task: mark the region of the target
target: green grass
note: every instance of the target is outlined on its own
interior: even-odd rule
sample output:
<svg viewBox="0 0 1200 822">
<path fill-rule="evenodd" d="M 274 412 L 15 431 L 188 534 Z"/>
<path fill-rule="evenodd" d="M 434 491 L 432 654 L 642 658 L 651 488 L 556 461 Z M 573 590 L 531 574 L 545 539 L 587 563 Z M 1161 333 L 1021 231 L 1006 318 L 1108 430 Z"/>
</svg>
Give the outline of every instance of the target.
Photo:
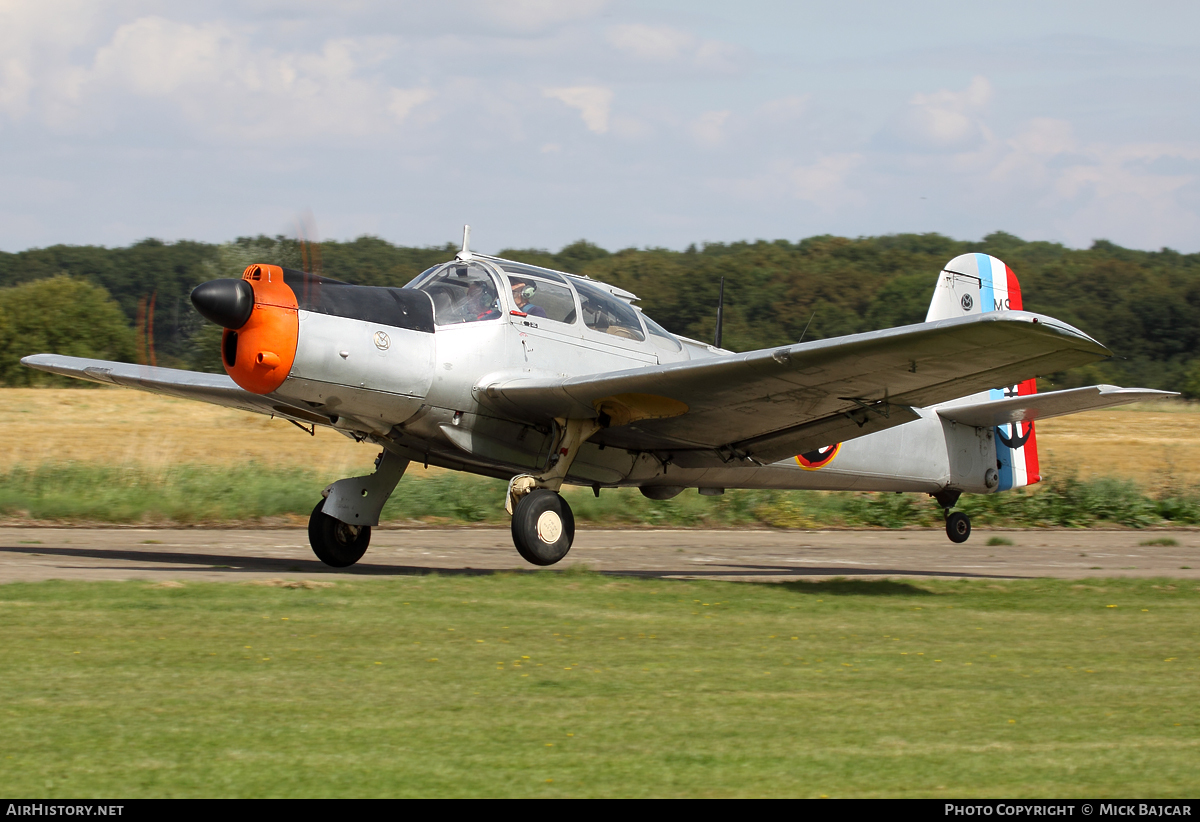
<svg viewBox="0 0 1200 822">
<path fill-rule="evenodd" d="M 477 576 L 417 576 L 291 589 L 220 583 L 158 588 L 143 582 L 0 585 L 5 660 L 0 683 L 0 792 L 25 796 L 717 796 L 1188 797 L 1200 790 L 1200 597 L 1193 582 L 1144 580 L 967 582 L 835 581 L 775 585 L 621 578 L 576 571 Z"/>
<path fill-rule="evenodd" d="M 986 545 L 991 546 L 1010 546 L 1014 545 L 1013 541 L 1005 537 L 997 536 L 992 536 L 987 540 Z"/>
<path fill-rule="evenodd" d="M 1173 547 L 1178 545 L 1178 541 L 1170 537 L 1162 537 L 1141 541 L 1138 545 L 1145 546 L 1150 546 Z"/>
<path fill-rule="evenodd" d="M 187 463 L 158 470 L 135 467 L 68 463 L 16 469 L 0 474 L 0 514 L 44 521 L 231 523 L 286 516 L 307 517 L 332 477 L 319 472 L 301 472 L 245 463 L 225 469 Z M 605 489 L 597 500 L 589 489 L 569 488 L 564 491 L 578 521 L 608 524 L 678 527 L 754 525 L 785 528 L 941 526 L 942 512 L 928 497 L 916 494 L 731 490 L 719 497 L 703 497 L 690 490 L 668 501 L 649 501 L 635 489 Z M 1079 480 L 1070 478 L 997 495 L 963 495 L 960 508 L 971 516 L 975 525 L 1088 527 L 1093 525 L 1144 526 L 1200 523 L 1200 491 L 1176 488 L 1152 497 L 1132 482 L 1115 479 Z M 509 523 L 503 508 L 505 482 L 448 472 L 422 478 L 405 478 L 383 510 L 383 522 L 418 521 L 434 524 Z"/>
</svg>

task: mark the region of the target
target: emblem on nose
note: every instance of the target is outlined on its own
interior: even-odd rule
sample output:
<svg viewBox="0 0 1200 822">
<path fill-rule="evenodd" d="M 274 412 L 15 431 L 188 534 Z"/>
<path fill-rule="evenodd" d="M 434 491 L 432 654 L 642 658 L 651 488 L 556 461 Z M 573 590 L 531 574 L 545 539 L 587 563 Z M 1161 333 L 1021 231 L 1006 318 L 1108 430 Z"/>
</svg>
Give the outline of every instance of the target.
<svg viewBox="0 0 1200 822">
<path fill-rule="evenodd" d="M 385 332 L 379 331 L 374 334 L 373 340 L 376 347 L 381 350 L 387 350 L 390 345 L 390 338 Z"/>
</svg>

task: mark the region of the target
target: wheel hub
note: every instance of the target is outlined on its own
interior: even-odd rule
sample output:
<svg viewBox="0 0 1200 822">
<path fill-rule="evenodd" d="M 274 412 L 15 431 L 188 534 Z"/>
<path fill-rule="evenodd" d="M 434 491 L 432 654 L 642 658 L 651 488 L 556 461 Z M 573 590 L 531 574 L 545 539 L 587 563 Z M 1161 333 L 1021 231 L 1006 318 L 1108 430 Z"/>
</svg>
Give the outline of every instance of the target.
<svg viewBox="0 0 1200 822">
<path fill-rule="evenodd" d="M 539 517 L 537 521 L 537 534 L 540 540 L 548 544 L 553 544 L 560 538 L 563 528 L 561 517 L 556 512 L 550 511 L 545 511 Z"/>
<path fill-rule="evenodd" d="M 359 527 L 339 522 L 335 527 L 335 535 L 338 542 L 347 545 L 353 544 L 357 539 L 359 532 Z"/>
</svg>

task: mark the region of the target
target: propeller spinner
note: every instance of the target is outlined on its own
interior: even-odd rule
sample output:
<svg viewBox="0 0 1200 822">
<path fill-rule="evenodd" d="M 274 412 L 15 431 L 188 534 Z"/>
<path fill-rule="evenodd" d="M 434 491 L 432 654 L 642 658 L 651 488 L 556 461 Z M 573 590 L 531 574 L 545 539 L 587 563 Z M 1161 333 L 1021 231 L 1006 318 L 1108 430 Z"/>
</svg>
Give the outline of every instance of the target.
<svg viewBox="0 0 1200 822">
<path fill-rule="evenodd" d="M 191 300 L 197 311 L 208 320 L 227 329 L 235 330 L 242 327 L 250 318 L 255 302 L 254 291 L 250 283 L 243 279 L 218 279 L 199 284 L 191 293 Z"/>
</svg>

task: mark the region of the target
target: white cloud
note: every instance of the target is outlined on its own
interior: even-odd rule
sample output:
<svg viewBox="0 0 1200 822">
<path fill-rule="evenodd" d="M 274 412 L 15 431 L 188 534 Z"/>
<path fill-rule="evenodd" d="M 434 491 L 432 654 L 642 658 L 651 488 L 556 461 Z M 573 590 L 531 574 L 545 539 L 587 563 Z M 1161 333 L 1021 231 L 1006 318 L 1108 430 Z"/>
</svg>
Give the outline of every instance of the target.
<svg viewBox="0 0 1200 822">
<path fill-rule="evenodd" d="M 689 129 L 694 139 L 701 145 L 707 148 L 715 148 L 721 145 L 725 139 L 724 128 L 732 113 L 729 109 L 720 111 L 710 111 L 703 114 L 690 125 Z"/>
<path fill-rule="evenodd" d="M 472 4 L 474 13 L 499 26 L 511 31 L 523 33 L 537 33 L 558 25 L 594 16 L 607 5 L 607 0 L 502 0 L 480 0 Z"/>
<path fill-rule="evenodd" d="M 220 23 L 190 24 L 148 15 L 117 27 L 109 40 L 96 48 L 90 64 L 69 66 L 48 77 L 43 101 L 50 124 L 65 128 L 120 128 L 123 111 L 137 99 L 157 110 L 157 120 L 169 122 L 173 112 L 199 135 L 250 143 L 304 142 L 319 138 L 382 135 L 406 119 L 414 108 L 434 97 L 432 89 L 393 87 L 375 72 L 375 66 L 397 49 L 396 37 L 334 37 L 307 49 L 281 51 L 257 42 L 253 32 Z"/>
<path fill-rule="evenodd" d="M 641 24 L 629 24 L 611 27 L 607 33 L 608 42 L 622 51 L 642 60 L 669 62 L 678 59 L 695 46 L 696 38 L 685 32 L 666 26 L 652 26 Z"/>
<path fill-rule="evenodd" d="M 615 48 L 641 61 L 668 64 L 678 63 L 709 71 L 727 72 L 737 70 L 744 61 L 743 51 L 727 43 L 715 40 L 703 40 L 687 32 L 668 26 L 653 26 L 639 23 L 613 26 L 606 31 L 606 40 Z"/>
<path fill-rule="evenodd" d="M 240 57 L 229 31 L 218 25 L 192 26 L 171 21 L 158 17 L 146 17 L 120 27 L 114 35 L 110 43 L 97 51 L 93 67 L 93 77 L 117 82 L 134 93 L 149 96 L 167 95 L 185 85 L 205 86 L 228 77 L 232 70 L 231 60 Z"/>
<path fill-rule="evenodd" d="M 786 170 L 784 176 L 793 197 L 827 207 L 839 206 L 858 201 L 861 197 L 846 184 L 849 173 L 861 164 L 864 158 L 858 154 L 848 153 L 828 155 L 809 165 L 794 166 Z"/>
<path fill-rule="evenodd" d="M 435 93 L 428 89 L 391 89 L 389 109 L 393 114 L 398 122 L 402 122 L 415 107 L 433 98 Z"/>
<path fill-rule="evenodd" d="M 864 163 L 865 157 L 856 153 L 840 153 L 823 156 L 811 163 L 803 164 L 788 160 L 772 162 L 768 172 L 732 180 L 714 181 L 713 187 L 744 199 L 759 202 L 777 200 L 798 200 L 812 203 L 825 211 L 833 211 L 846 206 L 861 204 L 864 198 L 849 181 L 850 174 Z"/>
<path fill-rule="evenodd" d="M 982 110 L 990 100 L 992 92 L 990 81 L 981 76 L 975 76 L 964 91 L 941 90 L 933 93 L 918 93 L 913 95 L 908 104 L 893 121 L 890 132 L 912 147 L 938 150 L 964 150 L 975 146 L 990 134 L 982 118 Z"/>
<path fill-rule="evenodd" d="M 543 90 L 544 96 L 561 101 L 568 106 L 579 110 L 585 126 L 594 133 L 602 134 L 608 131 L 611 105 L 614 96 L 612 90 L 601 86 L 572 86 L 574 87 L 548 88 Z"/>
<path fill-rule="evenodd" d="M 20 59 L 10 58 L 0 66 L 0 111 L 19 118 L 25 114 L 29 105 L 29 97 L 32 86 L 32 79 L 25 65 Z"/>
<path fill-rule="evenodd" d="M 811 95 L 791 95 L 771 100 L 761 105 L 756 112 L 758 116 L 769 122 L 784 122 L 797 119 L 807 111 Z"/>
</svg>

